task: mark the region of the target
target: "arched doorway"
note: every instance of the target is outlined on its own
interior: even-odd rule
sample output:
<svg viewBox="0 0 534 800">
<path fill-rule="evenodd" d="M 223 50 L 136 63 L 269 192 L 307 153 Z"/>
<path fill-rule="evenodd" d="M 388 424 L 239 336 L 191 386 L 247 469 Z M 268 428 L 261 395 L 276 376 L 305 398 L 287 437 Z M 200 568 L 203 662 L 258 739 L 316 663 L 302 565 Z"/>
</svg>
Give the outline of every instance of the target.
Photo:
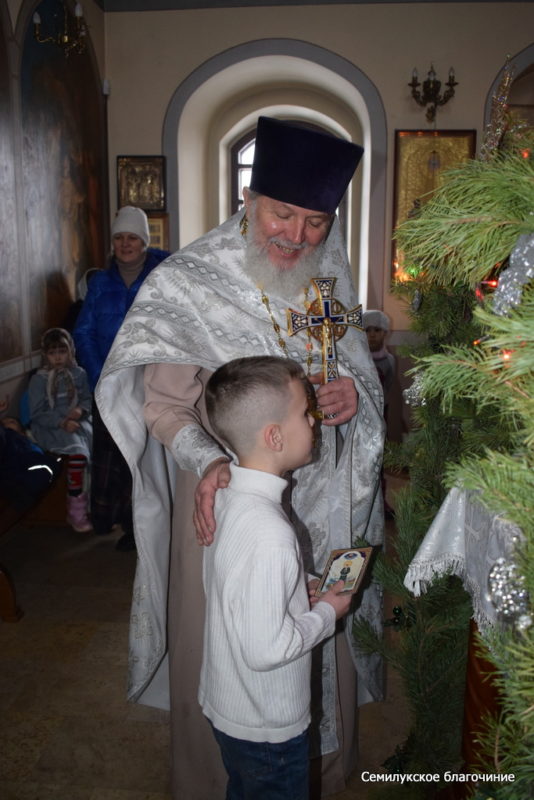
<svg viewBox="0 0 534 800">
<path fill-rule="evenodd" d="M 168 197 L 171 246 L 183 245 L 229 215 L 228 166 L 229 146 L 262 114 L 307 120 L 364 145 L 366 154 L 357 175 L 357 187 L 353 194 L 351 217 L 353 224 L 349 244 L 353 257 L 353 268 L 360 298 L 365 305 L 376 304 L 382 299 L 385 229 L 385 194 L 386 128 L 384 108 L 376 88 L 355 65 L 332 52 L 305 42 L 286 39 L 271 39 L 251 42 L 222 52 L 197 68 L 177 89 L 169 105 L 164 125 L 163 150 L 167 160 L 169 183 Z"/>
</svg>

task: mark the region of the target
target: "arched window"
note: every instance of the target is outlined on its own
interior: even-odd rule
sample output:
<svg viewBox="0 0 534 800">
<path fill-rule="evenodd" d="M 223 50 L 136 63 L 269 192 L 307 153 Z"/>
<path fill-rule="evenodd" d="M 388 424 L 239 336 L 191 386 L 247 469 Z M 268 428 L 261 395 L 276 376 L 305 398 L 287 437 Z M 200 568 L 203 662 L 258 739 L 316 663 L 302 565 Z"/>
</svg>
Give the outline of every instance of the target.
<svg viewBox="0 0 534 800">
<path fill-rule="evenodd" d="M 255 140 L 255 135 L 256 129 L 254 128 L 242 136 L 231 148 L 231 189 L 232 197 L 231 204 L 232 214 L 237 212 L 243 205 L 243 188 L 250 185 L 252 163 L 254 158 Z"/>
<path fill-rule="evenodd" d="M 234 144 L 231 148 L 230 162 L 231 166 L 231 204 L 232 214 L 240 210 L 243 205 L 243 188 L 250 185 L 251 172 L 254 155 L 256 129 L 254 128 L 242 136 Z M 346 235 L 347 202 L 345 194 L 337 210 L 342 232 Z M 312 124 L 295 120 L 291 123 L 324 133 L 324 129 Z"/>
</svg>

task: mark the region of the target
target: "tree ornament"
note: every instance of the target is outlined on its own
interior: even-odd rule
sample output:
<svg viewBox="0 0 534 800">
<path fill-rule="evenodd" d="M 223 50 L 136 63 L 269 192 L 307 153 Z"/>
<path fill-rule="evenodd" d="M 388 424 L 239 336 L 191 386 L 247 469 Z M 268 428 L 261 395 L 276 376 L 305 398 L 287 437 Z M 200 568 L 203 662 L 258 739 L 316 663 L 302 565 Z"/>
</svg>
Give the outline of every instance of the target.
<svg viewBox="0 0 534 800">
<path fill-rule="evenodd" d="M 423 378 L 421 373 L 416 373 L 412 385 L 402 392 L 404 400 L 410 407 L 418 407 L 426 405 L 426 401 L 422 393 L 422 384 Z"/>
<path fill-rule="evenodd" d="M 489 596 L 499 615 L 506 622 L 514 623 L 524 616 L 528 616 L 529 604 L 529 596 L 525 586 L 525 576 L 520 573 L 518 565 L 513 561 L 508 561 L 503 557 L 499 557 L 489 572 L 488 580 Z"/>
<path fill-rule="evenodd" d="M 532 617 L 528 614 L 522 614 L 517 618 L 516 628 L 521 632 L 525 632 L 532 626 L 533 622 Z"/>
<path fill-rule="evenodd" d="M 524 234 L 519 237 L 509 260 L 509 266 L 500 274 L 498 284 L 492 298 L 492 310 L 499 315 L 508 314 L 512 306 L 516 306 L 520 304 L 524 286 L 534 277 L 534 234 Z"/>
<path fill-rule="evenodd" d="M 385 621 L 383 625 L 399 630 L 407 628 L 411 623 L 410 618 L 406 616 L 402 607 L 400 606 L 395 606 L 392 610 L 393 614 L 392 618 Z"/>
<path fill-rule="evenodd" d="M 418 287 L 414 292 L 411 303 L 411 308 L 414 313 L 418 312 L 422 304 L 423 296 L 421 291 Z"/>
</svg>

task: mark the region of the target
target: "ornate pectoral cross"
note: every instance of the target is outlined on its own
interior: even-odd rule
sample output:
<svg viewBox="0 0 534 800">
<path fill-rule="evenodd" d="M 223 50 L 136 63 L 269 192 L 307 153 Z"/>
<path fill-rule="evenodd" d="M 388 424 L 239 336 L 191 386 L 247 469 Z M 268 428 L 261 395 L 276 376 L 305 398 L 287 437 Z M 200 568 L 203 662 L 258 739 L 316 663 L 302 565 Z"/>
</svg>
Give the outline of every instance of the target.
<svg viewBox="0 0 534 800">
<path fill-rule="evenodd" d="M 352 326 L 362 330 L 362 315 L 361 304 L 347 312 L 344 306 L 332 296 L 336 278 L 332 277 L 312 279 L 311 283 L 317 296 L 309 306 L 306 315 L 292 309 L 287 309 L 288 335 L 293 335 L 307 329 L 322 344 L 323 383 L 329 382 L 339 377 L 338 372 L 335 342 L 345 335 L 348 326 Z"/>
</svg>

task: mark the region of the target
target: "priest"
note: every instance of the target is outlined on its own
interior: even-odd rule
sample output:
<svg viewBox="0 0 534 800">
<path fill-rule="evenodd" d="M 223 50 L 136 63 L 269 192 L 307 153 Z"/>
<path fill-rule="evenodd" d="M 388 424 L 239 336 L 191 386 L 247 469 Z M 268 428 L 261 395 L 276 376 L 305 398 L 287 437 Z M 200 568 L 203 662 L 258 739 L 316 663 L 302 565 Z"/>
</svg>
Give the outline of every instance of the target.
<svg viewBox="0 0 534 800">
<path fill-rule="evenodd" d="M 202 551 L 217 536 L 212 513 L 214 493 L 228 484 L 231 457 L 209 428 L 204 405 L 204 388 L 210 374 L 223 363 L 237 357 L 263 354 L 284 355 L 302 363 L 315 385 L 319 413 L 317 454 L 312 464 L 299 470 L 291 481 L 286 509 L 296 528 L 309 574 L 320 573 L 332 548 L 347 548 L 364 539 L 373 546 L 382 542 L 383 519 L 380 480 L 383 443 L 382 392 L 363 331 L 351 324 L 334 332 L 336 376 L 324 384 L 323 349 L 309 327 L 290 337 L 286 321 L 289 307 L 306 313 L 315 299 L 313 288 L 321 277 L 328 277 L 340 309 L 351 309 L 357 304 L 346 253 L 335 212 L 364 150 L 345 140 L 271 118 L 259 117 L 250 189 L 245 191 L 245 209 L 166 260 L 146 278 L 116 338 L 95 393 L 101 415 L 133 471 L 134 523 L 138 560 L 131 612 L 129 698 L 171 710 L 174 800 L 224 800 L 225 772 L 197 702 L 204 608 L 201 573 Z M 352 634 L 352 618 L 347 618 L 334 637 L 315 652 L 311 777 L 315 798 L 341 791 L 357 760 L 357 708 L 360 703 L 382 699 L 380 659 L 360 653 Z M 380 628 L 381 600 L 379 588 L 373 581 L 355 601 L 354 616 L 366 618 L 375 629 Z"/>
</svg>

